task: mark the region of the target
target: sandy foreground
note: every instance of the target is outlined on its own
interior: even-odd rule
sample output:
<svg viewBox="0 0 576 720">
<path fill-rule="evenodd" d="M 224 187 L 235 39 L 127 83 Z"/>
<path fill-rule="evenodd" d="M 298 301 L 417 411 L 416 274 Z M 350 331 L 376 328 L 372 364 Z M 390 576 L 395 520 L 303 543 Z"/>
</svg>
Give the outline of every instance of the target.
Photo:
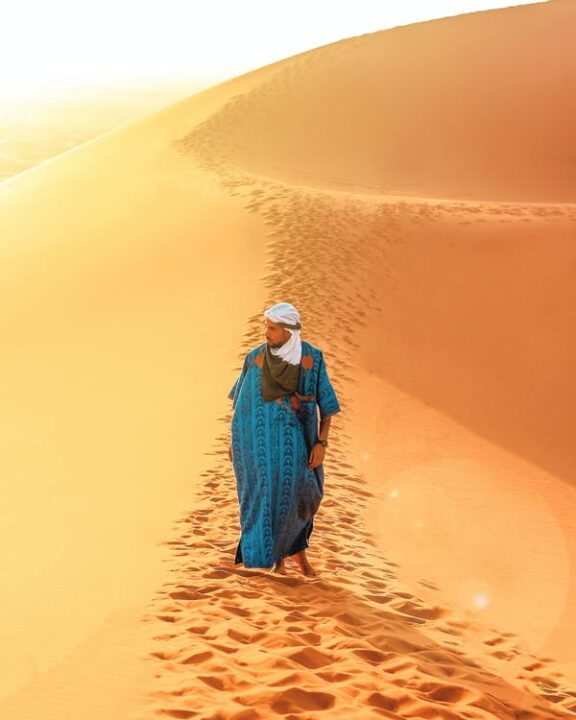
<svg viewBox="0 0 576 720">
<path fill-rule="evenodd" d="M 2 472 L 0 641 L 6 661 L 0 681 L 0 716 L 13 720 L 165 717 L 240 720 L 264 718 L 564 718 L 576 716 L 576 474 L 571 432 L 576 416 L 575 267 L 576 194 L 571 161 L 574 99 L 564 91 L 575 69 L 570 42 L 576 11 L 569 2 L 555 2 L 424 23 L 333 43 L 223 83 L 52 159 L 0 185 Z M 231 407 L 227 395 L 246 351 L 263 340 L 263 309 L 284 299 L 301 309 L 304 337 L 323 349 L 343 410 L 333 419 L 326 463 L 326 494 L 314 526 L 309 557 L 320 575 L 304 579 L 291 564 L 286 578 L 232 564 L 239 529 L 234 477 L 226 454 Z"/>
</svg>

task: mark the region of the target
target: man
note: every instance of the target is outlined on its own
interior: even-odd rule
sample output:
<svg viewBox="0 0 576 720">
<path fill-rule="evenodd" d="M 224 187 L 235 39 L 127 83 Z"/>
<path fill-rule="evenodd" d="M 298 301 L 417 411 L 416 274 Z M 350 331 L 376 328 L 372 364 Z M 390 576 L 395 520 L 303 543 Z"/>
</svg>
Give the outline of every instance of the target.
<svg viewBox="0 0 576 720">
<path fill-rule="evenodd" d="M 313 526 L 313 519 L 323 496 L 323 466 L 332 414 L 342 411 L 329 378 L 322 352 L 316 347 L 300 338 L 300 316 L 295 307 L 288 302 L 280 302 L 265 310 L 266 341 L 246 354 L 241 373 L 227 396 L 233 400 L 229 457 L 233 464 L 240 507 L 241 536 L 236 551 L 235 564 L 243 562 L 245 567 L 272 568 L 272 572 L 286 574 L 285 558 L 293 556 L 304 575 L 316 575 L 305 553 Z M 320 425 L 318 429 L 317 410 L 320 415 Z"/>
</svg>

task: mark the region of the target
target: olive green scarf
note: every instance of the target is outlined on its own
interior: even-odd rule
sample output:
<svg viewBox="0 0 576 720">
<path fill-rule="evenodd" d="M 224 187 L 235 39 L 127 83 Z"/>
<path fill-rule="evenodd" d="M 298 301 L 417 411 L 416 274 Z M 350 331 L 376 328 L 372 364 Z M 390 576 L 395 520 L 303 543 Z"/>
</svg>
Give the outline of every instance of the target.
<svg viewBox="0 0 576 720">
<path fill-rule="evenodd" d="M 261 380 L 263 397 L 264 401 L 269 401 L 290 394 L 296 390 L 298 386 L 300 368 L 300 364 L 295 365 L 286 361 L 272 353 L 267 342 L 262 369 Z"/>
</svg>

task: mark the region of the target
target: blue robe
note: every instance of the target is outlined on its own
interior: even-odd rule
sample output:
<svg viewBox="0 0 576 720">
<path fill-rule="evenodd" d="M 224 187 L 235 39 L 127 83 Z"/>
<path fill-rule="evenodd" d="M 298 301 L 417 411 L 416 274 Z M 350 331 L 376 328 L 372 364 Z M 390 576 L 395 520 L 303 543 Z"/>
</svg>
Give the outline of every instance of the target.
<svg viewBox="0 0 576 720">
<path fill-rule="evenodd" d="M 310 450 L 318 439 L 318 410 L 321 420 L 342 410 L 328 375 L 322 351 L 303 340 L 297 393 L 314 398 L 300 402 L 305 415 L 303 423 L 287 396 L 270 401 L 263 401 L 261 378 L 266 341 L 246 354 L 240 375 L 227 396 L 233 400 L 233 414 L 231 424 L 232 460 L 240 509 L 241 536 L 236 551 L 235 564 L 242 562 L 248 568 L 270 568 L 275 563 L 308 547 L 314 517 L 323 496 L 324 473 L 322 465 L 312 469 L 308 466 Z"/>
</svg>

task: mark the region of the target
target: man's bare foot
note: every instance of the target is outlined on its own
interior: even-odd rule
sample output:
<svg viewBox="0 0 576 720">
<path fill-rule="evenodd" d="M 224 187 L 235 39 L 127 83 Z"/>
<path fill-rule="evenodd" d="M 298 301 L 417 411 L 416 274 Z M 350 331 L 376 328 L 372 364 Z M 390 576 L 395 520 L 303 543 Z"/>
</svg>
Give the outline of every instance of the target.
<svg viewBox="0 0 576 720">
<path fill-rule="evenodd" d="M 317 574 L 312 567 L 306 555 L 305 550 L 303 550 L 293 555 L 303 575 L 315 577 Z"/>
<path fill-rule="evenodd" d="M 270 572 L 285 575 L 287 574 L 285 566 L 285 562 L 284 559 L 283 559 L 278 562 L 274 564 Z"/>
</svg>

